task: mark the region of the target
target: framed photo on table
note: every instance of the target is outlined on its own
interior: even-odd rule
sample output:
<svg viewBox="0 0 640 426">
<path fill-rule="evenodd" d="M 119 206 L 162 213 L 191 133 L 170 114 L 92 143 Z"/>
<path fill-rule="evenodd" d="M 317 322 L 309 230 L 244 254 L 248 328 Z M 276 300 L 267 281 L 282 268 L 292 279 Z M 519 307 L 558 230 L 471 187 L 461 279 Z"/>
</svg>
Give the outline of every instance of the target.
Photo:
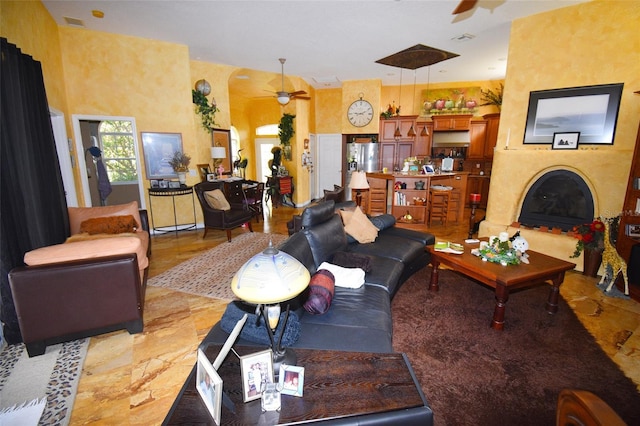
<svg viewBox="0 0 640 426">
<path fill-rule="evenodd" d="M 141 132 L 146 172 L 148 179 L 176 179 L 178 176 L 169 162 L 173 157 L 176 152 L 183 152 L 182 142 L 180 133 L 161 133 Z"/>
<path fill-rule="evenodd" d="M 271 349 L 266 350 L 240 357 L 240 361 L 243 392 L 243 401 L 246 402 L 261 398 L 262 386 L 267 383 L 273 383 L 274 372 L 273 369 L 273 357 Z"/>
<path fill-rule="evenodd" d="M 524 140 L 523 144 L 548 144 L 553 142 L 553 135 L 557 133 L 580 132 L 580 144 L 598 144 L 609 145 L 613 144 L 623 85 L 623 83 L 537 91 L 530 92 L 528 111 Z"/>
<path fill-rule="evenodd" d="M 304 367 L 285 365 L 281 365 L 279 375 L 279 383 L 282 394 L 286 394 L 298 397 L 303 397 L 304 375 Z"/>
<path fill-rule="evenodd" d="M 211 416 L 218 426 L 220 425 L 221 417 L 221 410 L 223 382 L 209 361 L 202 349 L 198 349 L 197 358 L 196 388 Z"/>
</svg>

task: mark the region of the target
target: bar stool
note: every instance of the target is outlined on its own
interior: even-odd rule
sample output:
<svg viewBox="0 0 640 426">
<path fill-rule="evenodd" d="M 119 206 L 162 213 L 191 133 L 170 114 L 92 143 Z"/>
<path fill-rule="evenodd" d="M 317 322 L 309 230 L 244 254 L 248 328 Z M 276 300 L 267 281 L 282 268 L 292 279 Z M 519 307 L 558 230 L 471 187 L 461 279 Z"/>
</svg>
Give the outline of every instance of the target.
<svg viewBox="0 0 640 426">
<path fill-rule="evenodd" d="M 440 220 L 446 227 L 448 220 L 448 213 L 451 190 L 439 190 L 431 188 L 429 190 L 429 221 L 428 225 L 431 226 L 432 219 Z"/>
<path fill-rule="evenodd" d="M 454 223 L 458 223 L 459 217 L 459 211 L 461 200 L 461 191 L 457 188 L 455 188 L 449 192 L 451 192 L 449 199 L 448 209 L 454 213 L 454 220 L 453 218 Z"/>
</svg>

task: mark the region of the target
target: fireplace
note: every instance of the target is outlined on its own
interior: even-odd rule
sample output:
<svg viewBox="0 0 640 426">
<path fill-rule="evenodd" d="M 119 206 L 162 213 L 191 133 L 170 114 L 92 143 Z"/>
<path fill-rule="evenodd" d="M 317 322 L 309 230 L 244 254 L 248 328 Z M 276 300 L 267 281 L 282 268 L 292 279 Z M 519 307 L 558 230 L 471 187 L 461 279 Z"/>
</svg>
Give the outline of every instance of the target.
<svg viewBox="0 0 640 426">
<path fill-rule="evenodd" d="M 567 231 L 578 225 L 592 221 L 594 216 L 594 204 L 593 197 L 589 188 L 583 179 L 577 174 L 568 170 L 553 170 L 542 175 L 529 189 L 524 199 L 518 221 L 525 226 L 533 228 L 545 226 L 551 228 L 558 228 Z"/>
</svg>

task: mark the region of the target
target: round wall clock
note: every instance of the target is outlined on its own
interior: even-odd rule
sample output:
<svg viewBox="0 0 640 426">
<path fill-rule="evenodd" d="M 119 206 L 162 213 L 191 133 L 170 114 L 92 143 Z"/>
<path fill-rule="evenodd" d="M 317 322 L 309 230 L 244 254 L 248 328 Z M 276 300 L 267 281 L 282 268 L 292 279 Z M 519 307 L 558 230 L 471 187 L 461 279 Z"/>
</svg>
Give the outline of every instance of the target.
<svg viewBox="0 0 640 426">
<path fill-rule="evenodd" d="M 359 100 L 354 101 L 349 107 L 347 113 L 348 119 L 351 124 L 356 127 L 361 127 L 365 126 L 371 122 L 373 118 L 374 113 L 372 105 L 367 101 L 363 99 L 362 94 Z"/>
</svg>

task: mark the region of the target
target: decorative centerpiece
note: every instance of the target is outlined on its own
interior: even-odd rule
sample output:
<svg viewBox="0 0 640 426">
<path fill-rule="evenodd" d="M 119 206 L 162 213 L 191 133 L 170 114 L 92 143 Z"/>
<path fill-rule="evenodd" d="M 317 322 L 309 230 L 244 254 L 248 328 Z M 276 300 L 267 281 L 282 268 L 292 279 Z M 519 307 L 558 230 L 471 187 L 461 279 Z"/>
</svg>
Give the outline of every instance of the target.
<svg viewBox="0 0 640 426">
<path fill-rule="evenodd" d="M 186 174 L 189 170 L 188 167 L 191 161 L 191 157 L 185 153 L 179 151 L 175 151 L 173 156 L 169 163 L 173 169 L 178 175 L 179 180 L 182 185 L 186 184 Z"/>
<path fill-rule="evenodd" d="M 504 266 L 511 265 L 517 265 L 522 262 L 529 263 L 525 253 L 512 245 L 512 241 L 519 239 L 525 240 L 517 234 L 510 239 L 507 232 L 501 232 L 498 237 L 491 236 L 487 245 L 483 245 L 478 250 L 478 254 L 482 260 L 494 263 L 499 263 Z M 528 244 L 524 244 L 520 243 L 519 246 L 524 249 L 528 248 Z"/>
</svg>

